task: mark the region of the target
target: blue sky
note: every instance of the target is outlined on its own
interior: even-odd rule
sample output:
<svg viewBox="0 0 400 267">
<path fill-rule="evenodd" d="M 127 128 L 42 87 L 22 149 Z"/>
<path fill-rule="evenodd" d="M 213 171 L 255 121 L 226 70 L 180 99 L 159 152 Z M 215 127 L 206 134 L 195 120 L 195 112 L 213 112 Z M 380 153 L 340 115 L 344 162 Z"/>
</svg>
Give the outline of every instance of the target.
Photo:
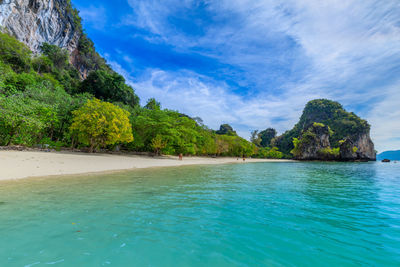
<svg viewBox="0 0 400 267">
<path fill-rule="evenodd" d="M 222 123 L 229 123 L 244 137 L 248 137 L 251 130 L 273 127 L 280 133 L 291 128 L 297 121 L 305 104 L 314 98 L 327 98 L 338 101 L 347 109 L 368 120 L 372 127 L 371 135 L 378 151 L 400 148 L 400 4 L 398 0 L 372 1 L 306 0 L 302 1 L 284 0 L 220 0 L 216 1 L 172 0 L 99 0 L 95 2 L 87 0 L 73 0 L 74 5 L 80 10 L 86 31 L 95 43 L 98 50 L 117 71 L 124 75 L 144 103 L 149 97 L 154 97 L 161 102 L 163 107 L 180 111 L 194 117 L 200 116 L 208 126 L 215 129 Z"/>
</svg>

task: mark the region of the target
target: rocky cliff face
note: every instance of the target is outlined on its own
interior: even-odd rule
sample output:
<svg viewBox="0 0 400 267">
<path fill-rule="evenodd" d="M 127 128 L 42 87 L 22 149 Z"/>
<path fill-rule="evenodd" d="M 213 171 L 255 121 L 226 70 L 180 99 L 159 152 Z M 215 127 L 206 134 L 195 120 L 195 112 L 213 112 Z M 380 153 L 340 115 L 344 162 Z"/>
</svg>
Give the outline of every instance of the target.
<svg viewBox="0 0 400 267">
<path fill-rule="evenodd" d="M 82 31 L 80 24 L 80 19 L 68 0 L 0 0 L 0 30 L 5 31 L 14 36 L 20 41 L 24 43 L 35 53 L 39 53 L 42 44 L 47 43 L 58 46 L 69 51 L 70 57 L 70 62 L 79 72 L 82 79 L 86 79 L 88 73 L 92 70 L 98 69 L 98 62 L 103 63 L 104 61 L 98 54 L 93 51 L 86 55 L 79 50 L 79 43 L 82 37 Z M 91 64 L 87 64 L 88 58 L 93 61 Z"/>
<path fill-rule="evenodd" d="M 314 123 L 307 131 L 303 133 L 296 146 L 293 152 L 295 159 L 300 160 L 328 160 L 351 161 L 365 161 L 376 160 L 376 153 L 374 149 L 374 145 L 370 137 L 368 132 L 362 133 L 358 135 L 346 138 L 340 142 L 340 148 L 332 149 L 330 145 L 330 139 L 331 131 L 328 126 L 326 126 L 320 123 Z"/>
<path fill-rule="evenodd" d="M 355 145 L 357 148 L 357 154 L 359 159 L 374 160 L 376 160 L 376 152 L 374 147 L 374 143 L 372 141 L 370 137 L 369 130 L 368 132 L 358 135 L 355 139 Z"/>
<path fill-rule="evenodd" d="M 299 160 L 316 160 L 320 159 L 327 160 L 334 158 L 330 158 L 329 154 L 323 152 L 330 148 L 330 143 L 329 139 L 330 133 L 329 127 L 322 124 L 315 124 L 309 128 L 302 136 L 296 150 L 295 154 L 295 158 Z"/>
<path fill-rule="evenodd" d="M 346 138 L 343 143 L 340 144 L 340 159 L 345 161 L 362 160 L 376 160 L 376 154 L 373 143 L 368 133 L 363 133 L 356 136 Z"/>
<path fill-rule="evenodd" d="M 66 49 L 71 53 L 77 48 L 80 35 L 80 31 L 76 29 L 73 16 L 71 12 L 71 6 L 67 0 L 0 0 L 0 27 L 14 36 L 19 40 L 23 42 L 34 52 L 39 52 L 42 44 L 46 42 Z"/>
</svg>

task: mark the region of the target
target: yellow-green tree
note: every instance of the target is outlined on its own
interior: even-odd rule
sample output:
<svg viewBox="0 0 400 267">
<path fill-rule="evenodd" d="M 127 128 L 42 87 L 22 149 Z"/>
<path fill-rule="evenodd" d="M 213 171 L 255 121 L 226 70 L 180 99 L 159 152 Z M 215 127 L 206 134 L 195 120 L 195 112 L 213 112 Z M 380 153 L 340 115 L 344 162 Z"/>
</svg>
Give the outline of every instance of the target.
<svg viewBox="0 0 400 267">
<path fill-rule="evenodd" d="M 161 150 L 167 146 L 167 145 L 166 141 L 164 141 L 161 135 L 157 135 L 156 137 L 152 139 L 151 143 L 151 147 L 153 148 L 156 155 L 159 155 Z"/>
<path fill-rule="evenodd" d="M 96 148 L 115 144 L 121 142 L 133 142 L 132 128 L 129 119 L 130 113 L 110 103 L 101 101 L 97 99 L 94 99 L 89 101 L 79 109 L 73 112 L 73 122 L 70 128 L 72 133 L 81 143 L 89 146 L 91 153 Z"/>
</svg>

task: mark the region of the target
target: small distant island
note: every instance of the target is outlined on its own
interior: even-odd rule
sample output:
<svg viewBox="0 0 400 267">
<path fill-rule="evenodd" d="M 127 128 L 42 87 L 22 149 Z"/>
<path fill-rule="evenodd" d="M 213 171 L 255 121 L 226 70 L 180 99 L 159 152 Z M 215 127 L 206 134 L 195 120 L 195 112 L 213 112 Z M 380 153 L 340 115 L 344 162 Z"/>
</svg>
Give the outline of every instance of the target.
<svg viewBox="0 0 400 267">
<path fill-rule="evenodd" d="M 393 151 L 385 151 L 377 155 L 377 160 L 382 160 L 386 159 L 396 161 L 400 161 L 400 150 L 395 150 Z"/>
</svg>

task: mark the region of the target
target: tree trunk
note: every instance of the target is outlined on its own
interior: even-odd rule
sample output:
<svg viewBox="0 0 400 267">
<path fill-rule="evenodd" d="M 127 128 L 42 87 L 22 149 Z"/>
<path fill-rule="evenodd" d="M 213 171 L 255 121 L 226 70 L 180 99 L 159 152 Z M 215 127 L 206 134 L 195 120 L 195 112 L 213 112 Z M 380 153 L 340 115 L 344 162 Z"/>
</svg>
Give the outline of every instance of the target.
<svg viewBox="0 0 400 267">
<path fill-rule="evenodd" d="M 90 143 L 89 153 L 93 153 L 94 147 L 94 143 L 92 139 L 91 138 Z"/>
</svg>

